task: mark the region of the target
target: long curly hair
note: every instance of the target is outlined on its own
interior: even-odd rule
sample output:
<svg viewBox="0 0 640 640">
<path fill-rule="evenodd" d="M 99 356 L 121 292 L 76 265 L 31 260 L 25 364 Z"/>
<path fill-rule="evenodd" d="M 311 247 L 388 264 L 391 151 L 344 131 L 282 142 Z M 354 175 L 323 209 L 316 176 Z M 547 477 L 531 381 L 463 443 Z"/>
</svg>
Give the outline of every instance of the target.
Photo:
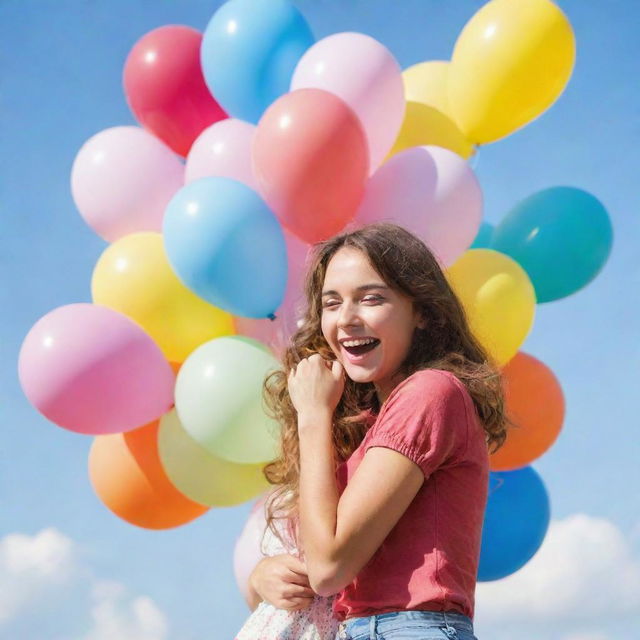
<svg viewBox="0 0 640 640">
<path fill-rule="evenodd" d="M 324 338 L 321 328 L 322 303 L 321 296 L 328 263 L 340 248 L 349 247 L 362 251 L 387 285 L 410 298 L 427 321 L 427 329 L 415 329 L 409 353 L 397 372 L 402 380 L 420 369 L 432 368 L 449 371 L 458 377 L 468 390 L 486 434 L 487 444 L 493 454 L 505 442 L 507 428 L 512 424 L 505 413 L 504 394 L 501 372 L 471 332 L 464 310 L 434 255 L 422 241 L 400 226 L 389 223 L 374 223 L 314 245 L 304 284 L 306 303 L 299 325 L 282 354 L 283 368 L 268 375 L 264 381 L 263 396 L 266 410 L 281 426 L 279 457 L 265 466 L 264 474 L 269 483 L 276 485 L 265 505 L 267 523 L 276 534 L 275 519 L 286 518 L 296 521 L 300 467 L 297 415 L 287 389 L 287 375 L 301 360 L 317 353 L 329 361 L 337 358 Z M 356 383 L 347 376 L 343 395 L 336 408 L 333 419 L 334 460 L 336 464 L 347 459 L 358 446 L 380 410 L 380 405 L 373 382 Z"/>
</svg>

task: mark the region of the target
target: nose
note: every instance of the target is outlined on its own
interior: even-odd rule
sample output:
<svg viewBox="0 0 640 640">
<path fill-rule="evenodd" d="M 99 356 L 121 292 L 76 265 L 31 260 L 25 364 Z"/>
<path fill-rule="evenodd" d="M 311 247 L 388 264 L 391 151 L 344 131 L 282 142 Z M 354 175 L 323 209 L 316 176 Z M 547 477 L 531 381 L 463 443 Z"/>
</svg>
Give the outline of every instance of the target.
<svg viewBox="0 0 640 640">
<path fill-rule="evenodd" d="M 340 308 L 338 318 L 338 328 L 357 325 L 362 323 L 358 310 L 358 306 L 348 301 L 344 301 Z"/>
</svg>

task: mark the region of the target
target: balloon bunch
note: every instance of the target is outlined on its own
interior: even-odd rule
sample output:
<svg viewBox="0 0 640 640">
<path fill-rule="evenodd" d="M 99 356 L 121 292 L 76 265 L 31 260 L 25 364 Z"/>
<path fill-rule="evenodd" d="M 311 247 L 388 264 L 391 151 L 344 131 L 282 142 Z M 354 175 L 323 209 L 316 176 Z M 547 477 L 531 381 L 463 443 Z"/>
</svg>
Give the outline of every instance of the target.
<svg viewBox="0 0 640 640">
<path fill-rule="evenodd" d="M 301 281 L 310 244 L 370 222 L 387 220 L 404 226 L 423 239 L 437 256 L 465 308 L 474 332 L 505 372 L 509 410 L 522 427 L 492 459 L 494 485 L 488 509 L 480 576 L 489 579 L 514 571 L 535 553 L 528 530 L 520 537 L 510 531 L 518 562 L 496 568 L 488 553 L 504 561 L 499 535 L 513 519 L 538 521 L 537 538 L 547 530 L 543 517 L 515 514 L 527 490 L 549 511 L 545 491 L 519 488 L 540 480 L 528 464 L 550 447 L 562 423 L 562 394 L 554 377 L 543 364 L 518 350 L 532 326 L 536 303 L 571 294 L 594 277 L 609 253 L 603 234 L 609 219 L 593 197 L 574 188 L 539 194 L 521 204 L 494 230 L 482 221 L 482 191 L 467 161 L 478 145 L 497 140 L 537 117 L 559 97 L 572 71 L 575 45 L 568 20 L 550 0 L 491 0 L 468 23 L 458 39 L 450 62 L 425 62 L 403 71 L 387 48 L 365 33 L 338 33 L 316 42 L 306 21 L 289 0 L 230 0 L 216 11 L 203 34 L 189 27 L 169 25 L 145 34 L 132 48 L 124 67 L 124 93 L 140 126 L 115 127 L 95 134 L 79 151 L 71 173 L 72 194 L 83 219 L 109 244 L 93 269 L 91 302 L 60 307 L 40 319 L 25 338 L 18 363 L 22 386 L 30 402 L 48 419 L 65 428 L 95 436 L 89 459 L 90 478 L 99 497 L 118 516 L 141 527 L 166 528 L 186 523 L 212 507 L 236 504 L 258 495 L 268 486 L 260 469 L 276 456 L 278 425 L 263 413 L 261 385 L 297 324 L 301 302 Z"/>
</svg>

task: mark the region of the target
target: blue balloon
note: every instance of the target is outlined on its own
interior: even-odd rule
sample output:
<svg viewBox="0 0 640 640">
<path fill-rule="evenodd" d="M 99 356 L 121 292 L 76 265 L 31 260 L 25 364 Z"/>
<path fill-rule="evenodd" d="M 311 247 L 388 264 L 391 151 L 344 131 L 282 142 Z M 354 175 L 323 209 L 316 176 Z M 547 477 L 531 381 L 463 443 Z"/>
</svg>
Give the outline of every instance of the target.
<svg viewBox="0 0 640 640">
<path fill-rule="evenodd" d="M 288 92 L 295 67 L 304 53 L 315 41 L 311 29 L 298 9 L 288 0 L 231 0 L 219 8 L 211 19 L 205 31 L 201 48 L 201 63 L 206 83 L 216 100 L 230 115 L 256 124 L 266 108 L 279 97 Z"/>
<path fill-rule="evenodd" d="M 491 241 L 494 228 L 489 222 L 482 221 L 481 225 L 475 238 L 471 246 L 470 245 L 470 249 L 491 248 Z"/>
<path fill-rule="evenodd" d="M 284 296 L 287 277 L 287 257 L 284 235 L 279 221 L 259 196 L 243 183 L 225 177 L 205 177 L 190 183 L 179 190 L 168 204 L 163 221 L 164 245 L 169 262 L 180 280 L 197 295 L 216 306 L 236 315 L 255 318 L 269 317 L 280 305 Z"/>
<path fill-rule="evenodd" d="M 550 517 L 550 507 L 548 495 L 541 478 L 532 467 L 524 467 L 518 470 L 502 472 L 491 472 L 489 480 L 489 496 L 484 519 L 478 577 L 478 581 L 488 581 L 500 579 L 515 572 L 527 563 L 539 549 L 548 529 Z"/>
<path fill-rule="evenodd" d="M 491 248 L 509 255 L 521 265 L 531 279 L 539 303 L 551 301 L 568 296 L 589 283 L 598 273 L 606 261 L 611 251 L 613 235 L 612 227 L 607 211 L 600 201 L 592 195 L 580 189 L 571 187 L 554 187 L 535 193 L 516 205 L 494 230 Z"/>
</svg>

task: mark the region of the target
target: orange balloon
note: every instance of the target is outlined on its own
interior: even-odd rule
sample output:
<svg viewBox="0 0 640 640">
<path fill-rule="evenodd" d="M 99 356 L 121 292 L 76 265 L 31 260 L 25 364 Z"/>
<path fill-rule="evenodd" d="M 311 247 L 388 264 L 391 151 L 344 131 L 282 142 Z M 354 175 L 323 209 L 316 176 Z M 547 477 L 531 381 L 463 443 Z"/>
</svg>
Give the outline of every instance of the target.
<svg viewBox="0 0 640 640">
<path fill-rule="evenodd" d="M 555 441 L 561 429 L 564 417 L 565 407 L 563 393 L 559 383 L 552 371 L 544 364 L 532 356 L 519 351 L 503 369 L 506 406 L 506 413 L 518 426 L 508 430 L 507 441 L 495 454 L 490 455 L 490 468 L 494 471 L 513 470 L 527 465 L 548 450 Z"/>
<path fill-rule="evenodd" d="M 369 168 L 369 155 L 367 138 L 359 119 L 351 108 L 334 94 L 318 89 L 299 89 L 282 96 L 269 107 L 258 123 L 253 142 L 253 166 L 262 196 L 285 227 L 304 241 L 314 243 L 328 238 L 342 230 L 348 221 L 353 218 L 362 198 Z"/>
<path fill-rule="evenodd" d="M 99 436 L 94 439 L 89 456 L 89 476 L 96 494 L 111 511 L 124 520 L 139 527 L 150 529 L 167 529 L 187 523 L 205 513 L 210 507 L 193 502 L 177 490 L 169 480 L 160 462 L 157 446 L 158 420 L 130 432 Z"/>
</svg>

